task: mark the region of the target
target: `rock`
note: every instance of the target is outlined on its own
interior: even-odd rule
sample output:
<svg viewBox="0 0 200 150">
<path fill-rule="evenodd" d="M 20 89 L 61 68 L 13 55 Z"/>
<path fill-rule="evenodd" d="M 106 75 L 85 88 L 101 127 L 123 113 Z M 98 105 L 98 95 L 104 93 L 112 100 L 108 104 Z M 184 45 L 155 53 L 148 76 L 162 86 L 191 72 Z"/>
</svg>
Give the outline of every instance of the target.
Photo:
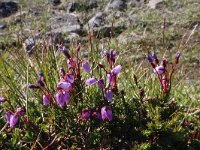
<svg viewBox="0 0 200 150">
<path fill-rule="evenodd" d="M 6 28 L 7 27 L 6 23 L 1 23 L 0 21 L 0 30 L 2 30 Z"/>
<path fill-rule="evenodd" d="M 118 10 L 122 11 L 122 10 L 126 9 L 127 5 L 126 6 L 125 0 L 110 0 L 110 1 L 107 5 L 105 9 L 106 13 L 107 12 L 114 10 Z"/>
<path fill-rule="evenodd" d="M 17 12 L 18 8 L 18 6 L 16 2 L 8 1 L 10 2 L 0 2 L 0 17 L 7 17 L 16 12 Z"/>
<path fill-rule="evenodd" d="M 23 45 L 25 52 L 29 52 L 28 53 L 32 51 L 36 44 L 36 40 L 35 39 L 31 37 L 31 38 L 26 39 L 24 43 L 23 44 Z"/>
<path fill-rule="evenodd" d="M 93 28 L 95 27 L 99 27 L 103 25 L 104 20 L 103 15 L 100 11 L 99 13 L 98 13 L 92 18 L 88 21 L 89 26 Z"/>
<path fill-rule="evenodd" d="M 50 0 L 48 1 L 54 5 L 57 5 L 61 3 L 61 0 Z"/>
<path fill-rule="evenodd" d="M 150 0 L 148 4 L 148 6 L 152 9 L 157 9 L 163 7 L 164 3 L 164 0 Z"/>
<path fill-rule="evenodd" d="M 134 7 L 143 5 L 145 2 L 145 0 L 126 0 L 126 2 L 127 6 Z"/>
<path fill-rule="evenodd" d="M 48 26 L 52 27 L 51 28 L 51 31 L 54 33 L 58 33 L 63 32 L 61 33 L 70 32 L 79 32 L 81 29 L 81 25 L 79 19 L 75 15 L 71 14 L 61 14 L 55 17 L 50 18 L 48 21 Z"/>
</svg>

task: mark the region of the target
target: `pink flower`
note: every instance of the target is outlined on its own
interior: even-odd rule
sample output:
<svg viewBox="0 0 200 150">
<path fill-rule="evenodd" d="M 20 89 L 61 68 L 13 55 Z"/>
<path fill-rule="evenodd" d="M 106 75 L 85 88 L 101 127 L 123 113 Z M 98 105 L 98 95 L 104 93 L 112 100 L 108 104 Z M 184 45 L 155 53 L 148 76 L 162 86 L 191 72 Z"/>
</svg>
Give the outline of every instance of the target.
<svg viewBox="0 0 200 150">
<path fill-rule="evenodd" d="M 97 83 L 97 79 L 93 77 L 94 78 L 91 78 L 87 80 L 85 81 L 87 82 L 85 82 L 87 86 L 89 86 Z"/>
<path fill-rule="evenodd" d="M 65 91 L 69 91 L 71 88 L 71 83 L 64 81 L 62 81 L 58 83 L 57 88 L 60 89 L 61 89 Z"/>
<path fill-rule="evenodd" d="M 120 72 L 122 68 L 122 66 L 120 65 L 118 65 L 112 69 L 111 72 L 112 73 L 116 75 L 118 75 Z"/>
<path fill-rule="evenodd" d="M 47 106 L 48 105 L 49 105 L 51 97 L 49 96 L 51 95 L 43 95 L 43 105 Z"/>
<path fill-rule="evenodd" d="M 165 70 L 164 66 L 160 65 L 160 66 L 155 67 L 154 72 L 158 73 L 160 75 L 165 73 Z"/>
<path fill-rule="evenodd" d="M 91 70 L 91 69 L 88 62 L 87 61 L 83 61 L 82 64 L 82 68 L 89 74 Z"/>
<path fill-rule="evenodd" d="M 103 120 L 107 120 L 111 121 L 112 119 L 112 111 L 110 106 L 105 106 L 101 108 L 101 115 Z"/>
<path fill-rule="evenodd" d="M 90 111 L 87 109 L 83 109 L 81 116 L 82 119 L 86 121 L 90 118 Z"/>
<path fill-rule="evenodd" d="M 113 97 L 113 93 L 112 90 L 108 89 L 105 94 L 106 94 L 106 98 L 108 102 L 111 102 Z"/>
</svg>

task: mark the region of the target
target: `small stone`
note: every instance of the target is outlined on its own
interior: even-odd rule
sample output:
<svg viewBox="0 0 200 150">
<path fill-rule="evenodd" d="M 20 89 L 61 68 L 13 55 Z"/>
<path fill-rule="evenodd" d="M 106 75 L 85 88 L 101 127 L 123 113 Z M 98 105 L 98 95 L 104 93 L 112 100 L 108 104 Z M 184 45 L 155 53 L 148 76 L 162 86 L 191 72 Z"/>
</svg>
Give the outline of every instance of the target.
<svg viewBox="0 0 200 150">
<path fill-rule="evenodd" d="M 0 23 L 0 30 L 2 30 L 6 28 L 8 26 L 4 23 Z"/>
<path fill-rule="evenodd" d="M 124 0 L 110 0 L 110 1 L 107 5 L 105 9 L 106 13 L 107 12 L 114 10 L 118 10 L 122 11 L 122 10 L 126 9 L 127 6 Z"/>
<path fill-rule="evenodd" d="M 163 6 L 164 4 L 164 0 L 150 0 L 148 4 L 148 6 L 152 9 L 157 9 Z"/>
<path fill-rule="evenodd" d="M 52 33 L 58 33 L 63 32 L 61 33 L 72 32 L 79 32 L 81 28 L 81 25 L 79 19 L 75 15 L 71 14 L 64 14 L 54 17 L 50 18 L 48 21 L 48 26 L 51 26 L 51 29 Z"/>
<path fill-rule="evenodd" d="M 26 39 L 24 43 L 23 44 L 23 45 L 25 52 L 31 52 L 33 49 L 35 45 L 35 39 L 31 38 L 27 39 Z"/>
<path fill-rule="evenodd" d="M 0 17 L 7 17 L 16 12 L 17 12 L 18 8 L 18 6 L 16 2 L 10 1 L 8 2 L 0 2 Z"/>
<path fill-rule="evenodd" d="M 103 16 L 104 15 L 100 12 L 98 13 L 94 16 L 94 17 L 90 19 L 88 23 L 90 27 L 98 27 L 102 26 L 104 21 Z"/>
</svg>

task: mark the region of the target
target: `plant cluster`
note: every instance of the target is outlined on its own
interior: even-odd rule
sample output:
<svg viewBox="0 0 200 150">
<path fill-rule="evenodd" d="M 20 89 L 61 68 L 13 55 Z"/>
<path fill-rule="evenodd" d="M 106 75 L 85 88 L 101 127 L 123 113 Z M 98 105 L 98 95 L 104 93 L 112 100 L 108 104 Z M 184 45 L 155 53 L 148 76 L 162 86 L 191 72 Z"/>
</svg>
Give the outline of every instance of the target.
<svg viewBox="0 0 200 150">
<path fill-rule="evenodd" d="M 31 72 L 31 77 L 26 77 L 33 83 L 27 85 L 27 89 L 31 94 L 26 97 L 22 97 L 23 93 L 18 95 L 18 91 L 20 94 L 20 88 L 15 84 L 7 83 L 12 78 L 1 76 L 1 79 L 11 88 L 4 95 L 0 97 L 1 109 L 1 115 L 6 117 L 1 117 L 0 148 L 8 147 L 11 149 L 21 148 L 28 149 L 79 149 L 133 149 L 188 149 L 190 148 L 197 149 L 200 145 L 199 141 L 198 116 L 189 116 L 185 106 L 180 106 L 171 93 L 173 86 L 173 79 L 180 56 L 180 52 L 176 52 L 174 63 L 169 62 L 164 56 L 161 63 L 154 52 L 147 54 L 147 60 L 151 65 L 160 85 L 161 89 L 157 94 L 152 96 L 145 93 L 145 89 L 136 76 L 134 74 L 135 87 L 139 88 L 138 93 L 139 97 L 131 93 L 132 89 L 125 91 L 120 84 L 128 79 L 120 79 L 121 75 L 125 73 L 125 68 L 117 64 L 118 52 L 112 49 L 104 50 L 102 56 L 98 55 L 94 60 L 90 59 L 86 60 L 81 57 L 81 47 L 79 43 L 74 53 L 67 49 L 62 45 L 58 45 L 58 53 L 62 53 L 65 58 L 61 67 L 57 64 L 55 52 L 52 45 L 47 45 L 45 48 L 51 52 L 45 56 L 48 59 L 43 59 L 43 65 L 39 66 L 40 70 L 35 80 L 36 71 Z M 9 63 L 1 57 L 3 66 L 9 68 Z M 36 57 L 36 64 L 42 62 Z M 31 70 L 36 70 L 34 64 Z M 15 101 L 11 100 L 12 97 Z"/>
</svg>

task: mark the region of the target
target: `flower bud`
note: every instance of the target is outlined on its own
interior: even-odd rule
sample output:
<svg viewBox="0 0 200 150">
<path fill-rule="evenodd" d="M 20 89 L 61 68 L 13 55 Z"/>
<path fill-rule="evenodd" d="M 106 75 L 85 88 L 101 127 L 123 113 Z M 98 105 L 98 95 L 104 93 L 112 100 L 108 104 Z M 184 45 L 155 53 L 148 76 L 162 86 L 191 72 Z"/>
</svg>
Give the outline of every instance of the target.
<svg viewBox="0 0 200 150">
<path fill-rule="evenodd" d="M 97 79 L 93 77 L 94 78 L 91 78 L 87 80 L 85 81 L 87 82 L 85 82 L 87 86 L 89 86 L 95 84 L 96 84 L 97 80 Z"/>
</svg>

